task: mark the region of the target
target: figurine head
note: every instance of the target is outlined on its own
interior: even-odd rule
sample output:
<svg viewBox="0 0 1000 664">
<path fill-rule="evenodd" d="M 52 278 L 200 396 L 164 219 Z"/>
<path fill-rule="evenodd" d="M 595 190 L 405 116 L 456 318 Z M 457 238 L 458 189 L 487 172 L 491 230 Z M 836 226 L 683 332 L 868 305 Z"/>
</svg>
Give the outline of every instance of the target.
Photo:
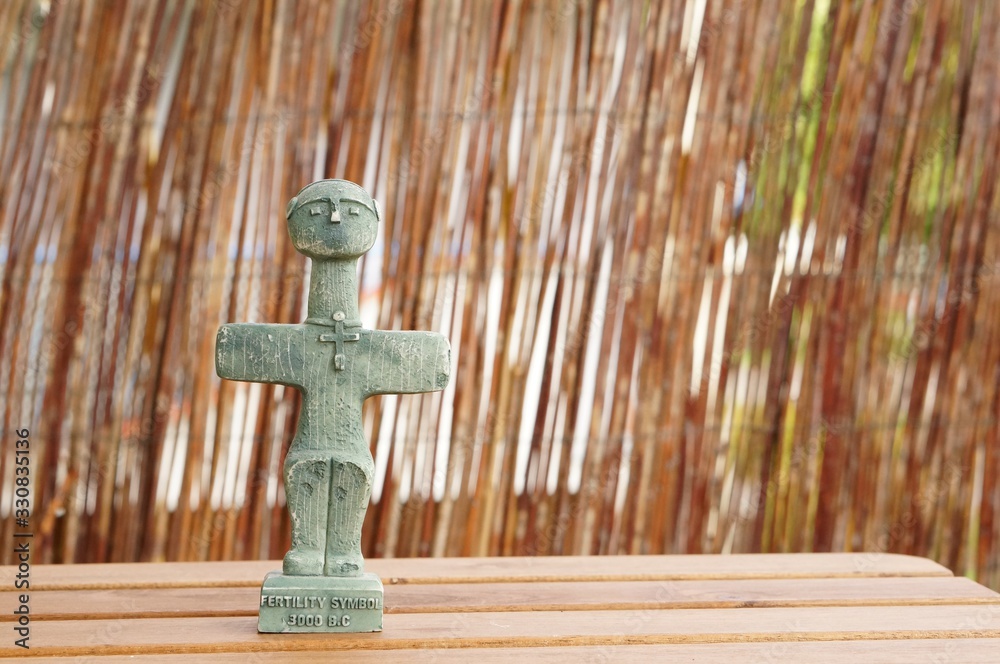
<svg viewBox="0 0 1000 664">
<path fill-rule="evenodd" d="M 379 216 L 378 205 L 366 191 L 356 184 L 345 180 L 327 179 L 311 183 L 305 187 L 289 202 L 286 212 L 289 233 L 296 250 L 313 259 L 343 259 L 358 258 L 373 246 L 377 235 Z"/>
</svg>

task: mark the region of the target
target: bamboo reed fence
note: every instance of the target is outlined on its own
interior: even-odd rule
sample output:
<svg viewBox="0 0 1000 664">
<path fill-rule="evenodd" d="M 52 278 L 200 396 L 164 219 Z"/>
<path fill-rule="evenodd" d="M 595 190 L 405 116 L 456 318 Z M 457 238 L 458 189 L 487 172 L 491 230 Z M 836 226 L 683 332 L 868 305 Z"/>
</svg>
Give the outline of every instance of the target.
<svg viewBox="0 0 1000 664">
<path fill-rule="evenodd" d="M 741 0 L 429 2 L 11 0 L 0 5 L 0 396 L 3 406 L 0 512 L 4 542 L 13 537 L 14 429 L 30 428 L 35 562 L 279 558 L 289 538 L 279 466 L 294 429 L 298 404 L 294 389 L 219 381 L 213 367 L 214 332 L 223 321 L 301 322 L 309 268 L 287 241 L 283 206 L 304 184 L 326 176 L 356 180 L 381 202 L 380 242 L 362 261 L 362 313 L 368 327 L 440 330 L 453 342 L 453 382 L 443 394 L 372 399 L 364 414 L 379 475 L 362 546 L 368 556 L 789 551 L 901 552 L 929 556 L 998 589 L 1000 406 L 1000 3 L 951 0 Z"/>
</svg>

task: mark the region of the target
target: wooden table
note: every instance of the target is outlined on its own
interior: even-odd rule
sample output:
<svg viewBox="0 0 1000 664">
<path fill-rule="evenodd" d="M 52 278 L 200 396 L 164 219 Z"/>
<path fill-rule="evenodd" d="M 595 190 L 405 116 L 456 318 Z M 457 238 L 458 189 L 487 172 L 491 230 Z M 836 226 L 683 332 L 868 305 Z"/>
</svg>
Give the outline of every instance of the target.
<svg viewBox="0 0 1000 664">
<path fill-rule="evenodd" d="M 384 579 L 386 612 L 383 633 L 264 635 L 255 632 L 259 585 L 265 573 L 280 566 L 276 561 L 36 566 L 31 570 L 31 650 L 13 647 L 14 591 L 3 591 L 1 658 L 29 655 L 44 659 L 100 655 L 101 661 L 252 662 L 317 661 L 317 655 L 357 662 L 707 661 L 712 662 L 858 661 L 871 662 L 1000 662 L 1000 595 L 926 559 L 886 554 L 765 555 L 423 559 L 370 560 L 367 567 Z M 3 589 L 13 589 L 13 567 L 2 567 Z"/>
</svg>

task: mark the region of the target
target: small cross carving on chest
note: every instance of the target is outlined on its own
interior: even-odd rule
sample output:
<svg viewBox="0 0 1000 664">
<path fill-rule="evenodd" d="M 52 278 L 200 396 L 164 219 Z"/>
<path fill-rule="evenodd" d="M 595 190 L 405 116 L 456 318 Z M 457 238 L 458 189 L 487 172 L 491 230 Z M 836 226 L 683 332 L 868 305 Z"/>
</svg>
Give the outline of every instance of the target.
<svg viewBox="0 0 1000 664">
<path fill-rule="evenodd" d="M 334 370 L 343 371 L 346 366 L 346 359 L 344 343 L 350 341 L 360 341 L 360 334 L 356 332 L 345 333 L 345 314 L 339 310 L 333 315 L 334 325 L 334 332 L 321 334 L 319 337 L 320 342 L 333 342 L 335 347 L 334 362 Z M 350 327 L 360 327 L 360 322 L 350 321 Z"/>
</svg>

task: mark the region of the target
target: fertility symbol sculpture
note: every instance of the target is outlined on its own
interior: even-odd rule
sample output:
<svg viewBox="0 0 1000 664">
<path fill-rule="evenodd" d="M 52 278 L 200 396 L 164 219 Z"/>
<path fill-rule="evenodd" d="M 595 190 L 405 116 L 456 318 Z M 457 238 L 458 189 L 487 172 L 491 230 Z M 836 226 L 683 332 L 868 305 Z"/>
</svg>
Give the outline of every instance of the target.
<svg viewBox="0 0 1000 664">
<path fill-rule="evenodd" d="M 292 527 L 291 548 L 285 556 L 282 571 L 269 573 L 263 583 L 258 628 L 260 632 L 379 631 L 382 625 L 382 585 L 376 574 L 365 573 L 361 547 L 361 530 L 370 497 L 375 465 L 363 434 L 362 405 L 365 399 L 376 394 L 430 392 L 446 388 L 450 373 L 450 346 L 443 335 L 427 332 L 364 330 L 358 310 L 357 260 L 375 243 L 379 220 L 378 205 L 359 185 L 343 180 L 322 180 L 309 185 L 290 201 L 286 213 L 290 237 L 296 249 L 312 260 L 307 319 L 303 324 L 225 324 L 218 329 L 215 367 L 220 378 L 285 385 L 302 390 L 302 403 L 297 430 L 284 463 L 283 474 Z"/>
</svg>

